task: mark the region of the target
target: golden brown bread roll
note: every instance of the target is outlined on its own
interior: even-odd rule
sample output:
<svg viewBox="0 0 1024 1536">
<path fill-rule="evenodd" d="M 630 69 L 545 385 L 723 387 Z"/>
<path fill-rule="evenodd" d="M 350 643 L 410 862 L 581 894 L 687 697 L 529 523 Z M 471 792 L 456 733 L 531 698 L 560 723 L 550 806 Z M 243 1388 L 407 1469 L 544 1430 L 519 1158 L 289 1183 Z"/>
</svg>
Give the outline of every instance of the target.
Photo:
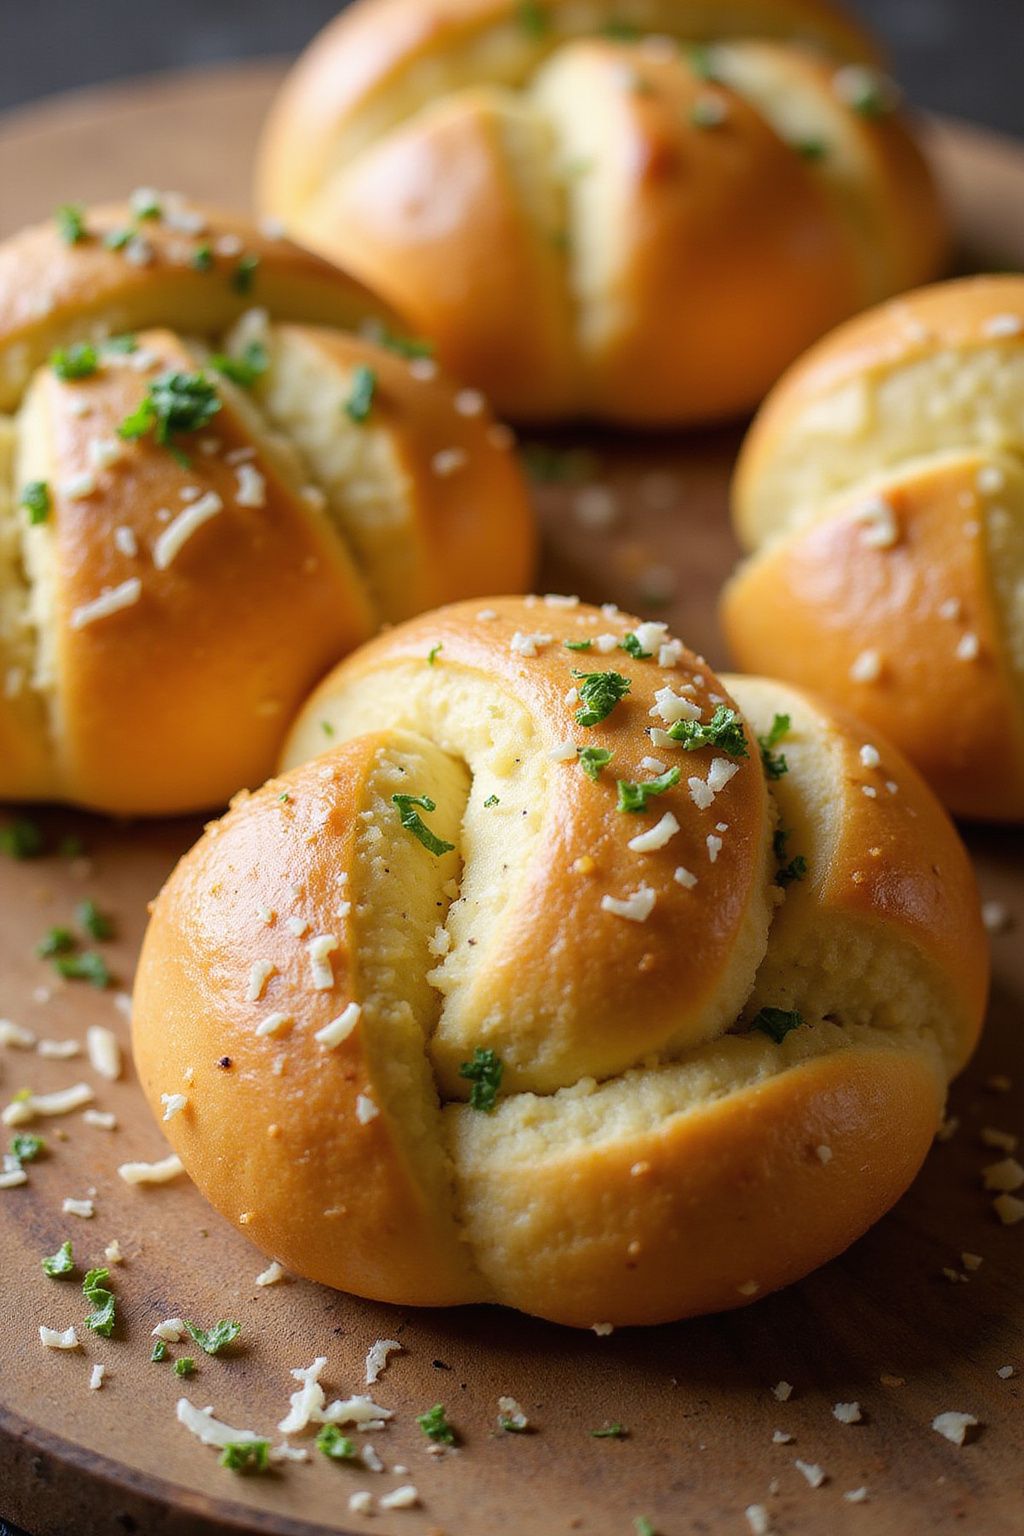
<svg viewBox="0 0 1024 1536">
<path fill-rule="evenodd" d="M 952 811 L 969 817 L 1024 820 L 1024 295 L 1024 279 L 1010 276 L 959 280 L 910 295 L 840 328 L 794 367 L 766 402 L 741 455 L 733 491 L 737 532 L 750 555 L 726 589 L 721 613 L 737 664 L 787 678 L 848 706 L 900 744 Z"/>
<path fill-rule="evenodd" d="M 409 355 L 386 310 L 348 276 L 288 242 L 174 198 L 143 191 L 130 207 L 66 211 L 0 246 L 0 429 L 0 799 L 63 799 L 119 814 L 171 813 L 221 803 L 243 784 L 258 784 L 271 770 L 291 715 L 326 668 L 378 627 L 457 596 L 529 582 L 533 539 L 525 492 L 509 443 L 478 396 L 444 382 L 430 358 Z M 379 342 L 350 330 L 369 326 Z"/>
<path fill-rule="evenodd" d="M 155 904 L 137 978 L 133 1018 L 135 1061 L 154 1110 L 172 1093 L 188 1100 L 164 1127 L 194 1180 L 215 1206 L 294 1272 L 368 1296 L 411 1305 L 494 1300 L 571 1325 L 647 1323 L 740 1304 L 797 1278 L 845 1247 L 892 1204 L 913 1178 L 940 1121 L 947 1081 L 971 1053 L 985 1001 L 988 957 L 969 862 L 944 812 L 896 750 L 803 693 L 772 681 L 717 677 L 659 626 L 562 600 L 503 599 L 430 613 L 388 632 L 346 660 L 315 692 L 288 741 L 288 772 L 235 804 L 180 864 Z"/>
<path fill-rule="evenodd" d="M 876 72 L 874 45 L 822 0 L 635 0 L 530 0 L 359 0 L 325 29 L 289 75 L 264 132 L 257 198 L 304 242 L 341 260 L 436 340 L 443 360 L 515 417 L 539 421 L 583 414 L 630 423 L 686 423 L 731 415 L 753 406 L 786 365 L 823 331 L 866 305 L 937 274 L 946 248 L 944 223 L 930 175 L 898 112 L 894 87 Z"/>
</svg>

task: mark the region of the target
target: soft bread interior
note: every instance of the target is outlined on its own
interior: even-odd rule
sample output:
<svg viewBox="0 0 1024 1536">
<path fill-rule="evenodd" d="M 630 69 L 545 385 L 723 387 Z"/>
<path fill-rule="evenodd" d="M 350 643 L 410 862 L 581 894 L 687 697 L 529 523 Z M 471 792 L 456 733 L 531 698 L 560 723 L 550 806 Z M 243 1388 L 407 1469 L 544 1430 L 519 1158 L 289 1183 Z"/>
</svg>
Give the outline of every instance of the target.
<svg viewBox="0 0 1024 1536">
<path fill-rule="evenodd" d="M 827 379 L 778 434 L 758 449 L 756 473 L 743 476 L 737 511 L 737 528 L 746 546 L 755 548 L 772 534 L 795 527 L 817 514 L 831 499 L 885 470 L 955 447 L 1016 454 L 1020 452 L 1024 414 L 1024 348 L 1014 341 L 944 348 L 929 355 L 887 365 L 883 362 L 830 386 Z"/>
</svg>

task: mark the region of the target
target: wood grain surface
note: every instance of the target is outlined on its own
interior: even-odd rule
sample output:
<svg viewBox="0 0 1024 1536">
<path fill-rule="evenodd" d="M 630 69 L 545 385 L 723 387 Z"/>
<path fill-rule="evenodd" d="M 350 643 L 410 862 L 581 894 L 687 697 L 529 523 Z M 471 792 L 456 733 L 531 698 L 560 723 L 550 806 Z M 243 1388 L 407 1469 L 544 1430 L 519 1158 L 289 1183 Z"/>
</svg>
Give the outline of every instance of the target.
<svg viewBox="0 0 1024 1536">
<path fill-rule="evenodd" d="M 634 1536 L 640 1516 L 661 1536 L 749 1531 L 745 1507 L 763 1504 L 781 1536 L 941 1536 L 958 1531 L 1011 1536 L 1024 1530 L 1024 1450 L 1020 1383 L 1024 1376 L 1024 1227 L 1002 1228 L 981 1185 L 981 1168 L 1003 1155 L 981 1143 L 982 1127 L 1021 1128 L 1024 884 L 1019 833 L 972 831 L 983 896 L 1005 904 L 1009 926 L 994 936 L 995 981 L 990 1019 L 979 1054 L 953 1091 L 951 1111 L 960 1122 L 896 1210 L 839 1260 L 792 1289 L 731 1315 L 603 1338 L 576 1334 L 488 1307 L 422 1314 L 378 1306 L 294 1280 L 257 1288 L 265 1260 L 208 1208 L 184 1178 L 162 1188 L 129 1188 L 115 1174 L 118 1162 L 159 1157 L 165 1148 L 128 1065 L 120 1082 L 105 1084 L 82 1057 L 60 1061 L 0 1048 L 0 1096 L 87 1081 L 119 1122 L 114 1132 L 85 1125 L 81 1113 L 39 1124 L 50 1147 L 25 1186 L 0 1193 L 0 1514 L 42 1535 L 356 1532 L 393 1536 Z M 550 439 L 532 454 L 545 546 L 542 586 L 663 615 L 690 644 L 723 663 L 713 601 L 735 554 L 724 511 L 737 431 L 679 439 Z M 39 815 L 53 853 L 28 862 L 0 861 L 0 1013 L 49 1039 L 82 1041 L 89 1023 L 105 1023 L 128 1041 L 118 993 L 128 989 L 149 899 L 199 828 L 193 823 L 114 825 L 60 812 Z M 5 233 L 68 198 L 91 200 L 146 182 L 241 206 L 246 198 L 252 137 L 278 73 L 270 67 L 206 73 L 72 96 L 23 111 L 0 124 L 0 225 Z M 378 1475 L 315 1459 L 257 1479 L 235 1476 L 174 1422 L 180 1391 L 237 1426 L 272 1433 L 295 1385 L 288 1372 L 324 1353 L 332 1394 L 362 1391 L 365 1351 L 380 1336 L 404 1343 L 373 1392 L 396 1416 L 386 1431 L 370 1436 L 388 1470 Z M 969 129 L 933 125 L 928 134 L 960 222 L 965 267 L 1024 263 L 1024 151 Z M 33 946 L 87 895 L 116 915 L 117 939 L 103 947 L 116 980 L 108 991 L 57 979 Z M 168 1316 L 241 1321 L 240 1343 L 183 1383 L 150 1357 L 152 1326 Z M 88 1333 L 79 1277 L 117 1237 L 127 1261 L 113 1270 L 121 1321 L 109 1341 Z M 420 1507 L 365 1517 L 348 1512 L 348 1495 L 364 1487 L 377 1495 L 409 1481 L 419 1489 Z M 442 1400 L 463 1442 L 442 1457 L 431 1456 L 414 1417 Z M 981 1422 L 973 1442 L 957 1449 L 929 1427 L 947 1409 L 971 1413 Z M 81 1268 L 77 1281 L 47 1280 L 38 1262 L 70 1236 Z M 497 1398 L 518 1398 L 534 1429 L 519 1437 L 496 1431 Z M 37 1326 L 78 1324 L 83 1348 L 60 1354 L 40 1347 Z M 95 1190 L 92 1220 L 61 1214 L 62 1199 Z M 54 851 L 68 831 L 84 840 L 84 861 Z M 859 1401 L 862 1422 L 838 1423 L 833 1404 Z M 824 1484 L 812 1489 L 794 1459 L 822 1467 Z M 593 1438 L 592 1431 L 615 1421 L 629 1428 L 626 1438 Z M 108 1368 L 101 1390 L 87 1388 L 96 1361 Z M 794 1385 L 789 1402 L 772 1395 L 780 1380 Z M 965 1271 L 963 1251 L 982 1256 L 981 1268 Z M 842 1497 L 865 1486 L 863 1503 Z"/>
</svg>

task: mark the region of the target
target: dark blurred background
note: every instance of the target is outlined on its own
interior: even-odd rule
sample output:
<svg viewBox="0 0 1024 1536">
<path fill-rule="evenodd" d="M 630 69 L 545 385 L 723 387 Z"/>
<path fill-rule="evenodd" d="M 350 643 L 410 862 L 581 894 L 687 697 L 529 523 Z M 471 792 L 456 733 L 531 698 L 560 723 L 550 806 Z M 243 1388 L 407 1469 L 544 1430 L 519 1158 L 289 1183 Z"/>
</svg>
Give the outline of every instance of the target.
<svg viewBox="0 0 1024 1536">
<path fill-rule="evenodd" d="M 294 54 L 340 8 L 337 0 L 127 0 L 0 0 L 0 110 L 50 93 L 138 74 L 256 56 Z M 1021 84 L 1021 63 L 1024 56 L 1024 0 L 850 0 L 850 8 L 880 32 L 892 50 L 893 70 L 917 104 L 1024 136 L 1024 89 Z"/>
</svg>

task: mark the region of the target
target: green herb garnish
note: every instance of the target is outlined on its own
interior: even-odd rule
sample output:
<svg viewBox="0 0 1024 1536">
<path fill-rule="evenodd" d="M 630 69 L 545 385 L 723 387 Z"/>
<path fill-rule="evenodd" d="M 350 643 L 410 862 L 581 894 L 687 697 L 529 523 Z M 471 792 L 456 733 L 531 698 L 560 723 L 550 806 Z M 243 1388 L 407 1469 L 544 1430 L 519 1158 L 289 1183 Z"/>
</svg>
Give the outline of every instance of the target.
<svg viewBox="0 0 1024 1536">
<path fill-rule="evenodd" d="M 811 137 L 792 140 L 792 147 L 802 158 L 812 163 L 824 160 L 828 154 L 828 147 L 823 139 Z"/>
<path fill-rule="evenodd" d="M 365 326 L 363 334 L 379 346 L 407 360 L 423 359 L 432 357 L 435 349 L 433 343 L 427 339 L 402 335 L 391 331 L 380 322 L 375 321 Z"/>
<path fill-rule="evenodd" d="M 594 1438 L 612 1438 L 621 1439 L 627 1437 L 628 1431 L 625 1426 L 617 1422 L 590 1431 L 590 1436 Z"/>
<path fill-rule="evenodd" d="M 518 0 L 516 11 L 519 27 L 531 38 L 540 39 L 547 33 L 551 24 L 548 14 L 539 0 Z"/>
<path fill-rule="evenodd" d="M 754 1018 L 751 1027 L 769 1036 L 775 1043 L 780 1044 L 789 1032 L 804 1024 L 803 1016 L 797 1010 L 787 1010 L 771 1007 L 763 1007 Z"/>
<path fill-rule="evenodd" d="M 46 522 L 51 509 L 51 497 L 47 481 L 32 481 L 25 484 L 20 495 L 20 506 L 27 511 L 29 524 L 34 526 Z"/>
<path fill-rule="evenodd" d="M 428 666 L 435 666 L 438 654 L 443 650 L 443 643 L 437 643 L 429 651 L 427 657 Z"/>
<path fill-rule="evenodd" d="M 75 1268 L 71 1241 L 66 1239 L 54 1255 L 41 1259 L 41 1266 L 45 1274 L 52 1278 L 59 1278 L 71 1274 Z"/>
<path fill-rule="evenodd" d="M 196 1369 L 196 1363 L 193 1357 L 185 1356 L 177 1359 L 174 1363 L 173 1370 L 175 1375 L 182 1378 L 188 1377 L 195 1373 Z"/>
<path fill-rule="evenodd" d="M 258 256 L 251 254 L 245 254 L 239 260 L 231 275 L 230 286 L 237 293 L 241 295 L 248 295 L 252 290 L 260 260 Z"/>
<path fill-rule="evenodd" d="M 150 1360 L 151 1363 L 161 1363 L 169 1358 L 169 1352 L 166 1342 L 162 1339 L 157 1339 L 154 1343 L 151 1353 Z"/>
<path fill-rule="evenodd" d="M 146 395 L 134 412 L 125 418 L 117 429 L 121 439 L 135 440 L 152 433 L 156 444 L 170 447 L 177 457 L 181 458 L 172 445 L 172 439 L 177 435 L 194 432 L 206 425 L 222 407 L 215 386 L 203 373 L 168 372 L 151 381 Z"/>
<path fill-rule="evenodd" d="M 758 736 L 763 767 L 766 775 L 770 780 L 776 780 L 788 773 L 788 764 L 784 754 L 773 752 L 774 746 L 787 735 L 791 727 L 791 718 L 788 714 L 776 713 L 773 719 L 772 726 L 767 734 Z"/>
<path fill-rule="evenodd" d="M 499 797 L 492 793 L 483 803 L 483 808 L 490 808 L 499 804 L 500 802 Z"/>
<path fill-rule="evenodd" d="M 114 933 L 113 923 L 109 916 L 102 912 L 91 898 L 78 903 L 75 909 L 75 916 L 79 926 L 95 940 L 102 942 L 111 939 Z"/>
<path fill-rule="evenodd" d="M 190 264 L 193 269 L 202 272 L 208 272 L 214 265 L 214 255 L 212 247 L 209 243 L 200 243 L 192 253 Z"/>
<path fill-rule="evenodd" d="M 638 1516 L 634 1518 L 634 1527 L 636 1536 L 656 1536 L 655 1528 L 650 1520 L 644 1516 Z"/>
<path fill-rule="evenodd" d="M 249 389 L 269 367 L 269 358 L 266 347 L 259 340 L 254 340 L 247 344 L 241 355 L 213 354 L 209 360 L 211 366 L 218 372 L 243 388 Z"/>
<path fill-rule="evenodd" d="M 138 349 L 137 337 L 132 333 L 121 333 L 121 334 L 108 338 L 102 342 L 102 351 L 118 355 L 130 355 Z"/>
<path fill-rule="evenodd" d="M 710 722 L 706 724 L 691 720 L 678 720 L 669 727 L 668 734 L 674 740 L 682 744 L 685 750 L 696 750 L 710 745 L 732 756 L 744 758 L 749 755 L 743 724 L 734 710 L 720 704 L 715 710 Z"/>
<path fill-rule="evenodd" d="M 641 783 L 617 780 L 618 795 L 617 810 L 621 812 L 640 812 L 646 809 L 648 801 L 651 797 L 661 795 L 678 783 L 680 778 L 680 769 L 674 766 L 652 780 Z"/>
<path fill-rule="evenodd" d="M 89 342 L 77 342 L 66 348 L 59 348 L 52 353 L 50 359 L 51 369 L 58 378 L 66 382 L 80 380 L 91 376 L 99 370 L 99 357 L 95 346 Z"/>
<path fill-rule="evenodd" d="M 602 770 L 612 761 L 614 753 L 606 749 L 593 747 L 577 748 L 579 765 L 590 779 L 596 782 Z"/>
<path fill-rule="evenodd" d="M 807 873 L 808 867 L 806 859 L 803 855 L 797 855 L 784 866 L 779 868 L 776 874 L 775 883 L 783 888 L 788 887 L 792 882 L 803 880 Z"/>
<path fill-rule="evenodd" d="M 50 928 L 41 940 L 36 944 L 36 952 L 37 956 L 44 959 L 66 954 L 75 948 L 76 940 L 71 931 L 64 927 L 56 926 Z"/>
<path fill-rule="evenodd" d="M 99 989 L 106 988 L 110 982 L 110 974 L 103 957 L 93 951 L 85 951 L 79 954 L 63 955 L 57 956 L 54 960 L 55 967 L 61 976 L 69 980 L 85 980 Z"/>
<path fill-rule="evenodd" d="M 425 1435 L 434 1442 L 451 1446 L 456 1443 L 456 1432 L 447 1419 L 444 1406 L 438 1402 L 428 1411 L 417 1417 L 417 1423 Z"/>
<path fill-rule="evenodd" d="M 263 1473 L 269 1468 L 269 1441 L 264 1439 L 255 1439 L 250 1441 L 228 1443 L 224 1447 L 218 1460 L 221 1466 L 240 1473 Z"/>
<path fill-rule="evenodd" d="M 104 1283 L 109 1279 L 109 1270 L 105 1268 L 96 1268 L 88 1271 L 83 1282 L 83 1294 L 95 1309 L 85 1320 L 87 1327 L 104 1337 L 110 1337 L 115 1326 L 116 1318 L 116 1303 L 115 1296 Z"/>
<path fill-rule="evenodd" d="M 0 830 L 0 851 L 17 860 L 25 860 L 42 855 L 45 849 L 45 841 L 41 830 L 36 823 L 25 817 L 18 817 Z"/>
<path fill-rule="evenodd" d="M 564 642 L 564 647 L 575 652 L 583 652 L 588 651 L 592 648 L 593 642 L 591 639 L 584 639 L 574 641 L 568 640 Z"/>
<path fill-rule="evenodd" d="M 476 1047 L 471 1060 L 463 1063 L 459 1069 L 459 1075 L 472 1083 L 469 1099 L 470 1108 L 489 1114 L 494 1109 L 503 1074 L 503 1061 L 493 1050 Z"/>
<path fill-rule="evenodd" d="M 453 850 L 455 845 L 440 838 L 426 826 L 415 807 L 419 807 L 431 813 L 437 808 L 431 797 L 396 794 L 391 797 L 398 810 L 401 825 L 410 832 L 436 857 Z"/>
<path fill-rule="evenodd" d="M 21 1164 L 34 1161 L 46 1150 L 44 1138 L 31 1133 L 18 1133 L 13 1136 L 10 1143 L 10 1154 Z"/>
<path fill-rule="evenodd" d="M 695 44 L 688 51 L 691 67 L 698 78 L 710 82 L 716 82 L 718 78 L 713 50 L 709 46 L 701 44 Z"/>
<path fill-rule="evenodd" d="M 573 669 L 572 675 L 580 680 L 579 693 L 582 705 L 575 715 L 576 722 L 582 727 L 591 727 L 603 721 L 631 690 L 631 680 L 613 671 L 586 673 Z"/>
<path fill-rule="evenodd" d="M 337 1461 L 350 1461 L 356 1458 L 356 1448 L 354 1442 L 340 1431 L 336 1424 L 324 1424 L 316 1436 L 315 1444 L 317 1449 L 328 1458 Z"/>
<path fill-rule="evenodd" d="M 190 1335 L 207 1355 L 217 1355 L 237 1338 L 241 1331 L 241 1325 L 236 1322 L 220 1320 L 209 1330 L 204 1330 L 190 1322 L 186 1321 L 185 1325 Z"/>
<path fill-rule="evenodd" d="M 377 384 L 377 376 L 375 371 L 365 365 L 359 365 L 353 372 L 349 395 L 343 406 L 345 412 L 353 422 L 360 424 L 366 421 L 371 411 Z"/>
<path fill-rule="evenodd" d="M 619 643 L 619 648 L 636 659 L 648 659 L 654 654 L 644 649 L 635 632 L 628 632 Z"/>
<path fill-rule="evenodd" d="M 119 251 L 125 248 L 134 236 L 135 231 L 129 226 L 107 232 L 103 237 L 103 245 L 110 250 Z"/>
<path fill-rule="evenodd" d="M 80 243 L 88 237 L 85 225 L 85 210 L 81 204 L 64 203 L 57 207 L 54 216 L 60 238 L 69 245 Z"/>
</svg>

